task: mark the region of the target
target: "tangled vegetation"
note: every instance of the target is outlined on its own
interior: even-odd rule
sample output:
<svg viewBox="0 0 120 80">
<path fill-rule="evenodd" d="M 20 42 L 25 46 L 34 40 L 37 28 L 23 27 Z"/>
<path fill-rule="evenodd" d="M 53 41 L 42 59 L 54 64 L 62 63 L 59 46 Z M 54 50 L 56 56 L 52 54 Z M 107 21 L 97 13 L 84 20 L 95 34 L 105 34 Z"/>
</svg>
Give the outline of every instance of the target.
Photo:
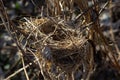
<svg viewBox="0 0 120 80">
<path fill-rule="evenodd" d="M 113 4 L 112 0 L 106 0 L 105 2 L 94 0 L 43 0 L 39 1 L 33 0 L 23 1 L 21 0 L 22 3 L 16 1 L 14 5 L 14 10 L 19 14 L 12 16 L 10 15 L 10 11 L 4 1 L 0 0 L 0 6 L 1 30 L 6 30 L 13 42 L 10 44 L 10 48 L 2 46 L 0 54 L 1 58 L 0 65 L 1 65 L 0 69 L 6 72 L 0 75 L 1 79 L 8 80 L 14 80 L 18 79 L 23 80 L 120 80 L 120 65 L 119 61 L 120 55 L 119 46 L 120 44 L 116 44 L 117 40 L 114 34 L 114 27 L 118 24 L 112 24 L 113 16 Z M 101 17 L 105 10 L 111 16 L 109 21 L 111 24 L 106 27 L 105 25 L 102 25 Z M 7 65 L 5 64 L 9 64 L 10 68 L 7 68 L 10 70 L 4 70 Z M 117 27 L 118 36 L 119 36 L 119 30 Z M 107 29 L 110 33 L 108 37 Z M 7 55 L 7 51 L 10 52 Z M 6 56 L 6 59 L 2 58 Z M 112 46 L 111 44 L 112 41 Z"/>
</svg>

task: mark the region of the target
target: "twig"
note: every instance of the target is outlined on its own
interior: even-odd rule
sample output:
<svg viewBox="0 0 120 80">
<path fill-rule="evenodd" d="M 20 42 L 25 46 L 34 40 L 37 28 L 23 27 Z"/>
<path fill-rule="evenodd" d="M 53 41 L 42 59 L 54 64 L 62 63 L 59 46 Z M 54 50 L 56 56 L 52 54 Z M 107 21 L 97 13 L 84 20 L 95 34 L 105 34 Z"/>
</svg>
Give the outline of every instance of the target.
<svg viewBox="0 0 120 80">
<path fill-rule="evenodd" d="M 41 73 L 44 78 L 45 80 L 46 78 L 43 71 L 42 65 L 39 60 L 40 60 L 29 48 L 28 49 L 32 54 L 35 58 L 39 66 Z M 40 54 L 39 53 L 39 55 L 40 55 Z"/>
<path fill-rule="evenodd" d="M 31 66 L 32 65 L 34 64 L 32 63 L 28 63 L 27 65 L 19 69 L 12 74 L 5 78 L 4 80 L 8 80 L 16 75 L 25 69 Z M 34 63 L 38 61 L 34 60 L 33 63 L 34 61 Z"/>
<path fill-rule="evenodd" d="M 22 62 L 25 75 L 27 80 L 30 80 L 26 70 L 24 60 L 22 56 Z"/>
<path fill-rule="evenodd" d="M 12 74 L 5 78 L 4 80 L 8 80 L 13 77 L 19 73 L 25 69 L 23 68 L 27 68 L 31 65 L 33 64 L 31 63 L 27 64 L 29 65 L 24 66 L 24 67 L 19 69 Z"/>
</svg>

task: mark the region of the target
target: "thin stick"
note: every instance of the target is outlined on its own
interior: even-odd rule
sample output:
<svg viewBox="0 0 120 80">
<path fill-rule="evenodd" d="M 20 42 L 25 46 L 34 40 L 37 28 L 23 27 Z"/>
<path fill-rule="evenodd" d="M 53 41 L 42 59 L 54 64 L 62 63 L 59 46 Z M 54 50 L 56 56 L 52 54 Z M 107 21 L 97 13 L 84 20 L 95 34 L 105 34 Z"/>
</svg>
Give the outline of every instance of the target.
<svg viewBox="0 0 120 80">
<path fill-rule="evenodd" d="M 39 59 L 28 47 L 28 49 L 32 54 L 35 58 L 39 66 L 41 73 L 44 78 L 45 80 L 46 78 L 46 77 L 43 71 L 42 64 L 41 65 Z"/>
<path fill-rule="evenodd" d="M 22 62 L 25 75 L 27 80 L 30 80 L 26 70 L 24 60 L 22 56 Z"/>
<path fill-rule="evenodd" d="M 24 67 L 19 69 L 12 74 L 5 78 L 4 80 L 8 80 L 16 75 L 22 71 L 27 68 L 31 65 L 33 64 L 31 63 L 27 64 L 29 65 L 24 66 Z"/>
</svg>

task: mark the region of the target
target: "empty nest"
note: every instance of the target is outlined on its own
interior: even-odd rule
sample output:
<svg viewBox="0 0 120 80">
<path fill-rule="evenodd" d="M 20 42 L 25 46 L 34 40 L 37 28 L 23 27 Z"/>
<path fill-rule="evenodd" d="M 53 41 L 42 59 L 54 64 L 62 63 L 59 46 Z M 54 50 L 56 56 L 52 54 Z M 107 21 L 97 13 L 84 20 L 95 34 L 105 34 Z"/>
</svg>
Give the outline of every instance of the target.
<svg viewBox="0 0 120 80">
<path fill-rule="evenodd" d="M 32 18 L 30 19 L 25 18 L 19 22 L 20 25 L 16 28 L 16 32 L 18 35 L 18 39 L 22 44 L 27 51 L 28 47 L 31 51 L 33 51 L 39 60 L 42 70 L 43 75 L 45 76 L 44 78 L 49 77 L 44 74 L 51 76 L 49 75 L 52 75 L 52 80 L 53 80 L 53 74 L 55 75 L 55 79 L 61 74 L 62 77 L 64 75 L 60 73 L 69 74 L 67 73 L 72 73 L 72 71 L 76 71 L 80 66 L 87 65 L 86 63 L 89 62 L 88 54 L 89 44 L 87 41 L 86 37 L 85 39 L 85 34 L 80 34 L 80 30 L 77 30 L 70 25 L 61 20 L 57 20 L 54 18 L 46 18 L 34 19 Z M 55 71 L 52 71 L 53 67 L 55 67 Z M 38 53 L 38 54 L 36 53 L 37 51 Z M 87 67 L 86 68 L 87 70 Z M 49 74 L 46 74 L 47 73 Z"/>
</svg>

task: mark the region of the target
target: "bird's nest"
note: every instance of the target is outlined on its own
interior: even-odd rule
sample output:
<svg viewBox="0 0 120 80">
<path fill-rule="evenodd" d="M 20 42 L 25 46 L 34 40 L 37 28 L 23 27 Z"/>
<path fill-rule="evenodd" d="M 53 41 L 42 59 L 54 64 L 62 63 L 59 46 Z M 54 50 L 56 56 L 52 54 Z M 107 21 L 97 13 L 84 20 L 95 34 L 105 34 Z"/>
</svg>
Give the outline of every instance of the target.
<svg viewBox="0 0 120 80">
<path fill-rule="evenodd" d="M 86 38 L 85 37 L 85 32 L 83 37 L 83 33 L 82 35 L 80 31 L 74 28 L 69 24 L 65 23 L 65 21 L 53 19 L 54 18 L 48 18 L 34 19 L 30 19 L 24 18 L 25 21 L 19 22 L 20 25 L 15 29 L 17 30 L 16 32 L 18 35 L 19 42 L 23 43 L 22 45 L 26 50 L 29 49 L 34 52 L 34 53 L 37 57 L 39 60 L 41 66 L 43 66 L 40 68 L 44 68 L 43 71 L 44 72 L 51 72 L 49 75 L 51 75 L 51 73 L 55 73 L 55 71 L 52 72 L 51 70 L 53 67 L 53 66 L 56 67 L 56 71 L 58 67 L 58 73 L 62 71 L 62 72 L 69 73 L 78 69 L 77 68 L 82 65 L 83 67 L 83 63 L 87 63 L 84 61 L 89 61 L 87 57 L 88 55 L 88 51 L 87 51 L 89 48 L 89 43 L 88 43 Z M 38 54 L 36 53 L 37 51 L 38 53 Z"/>
</svg>

